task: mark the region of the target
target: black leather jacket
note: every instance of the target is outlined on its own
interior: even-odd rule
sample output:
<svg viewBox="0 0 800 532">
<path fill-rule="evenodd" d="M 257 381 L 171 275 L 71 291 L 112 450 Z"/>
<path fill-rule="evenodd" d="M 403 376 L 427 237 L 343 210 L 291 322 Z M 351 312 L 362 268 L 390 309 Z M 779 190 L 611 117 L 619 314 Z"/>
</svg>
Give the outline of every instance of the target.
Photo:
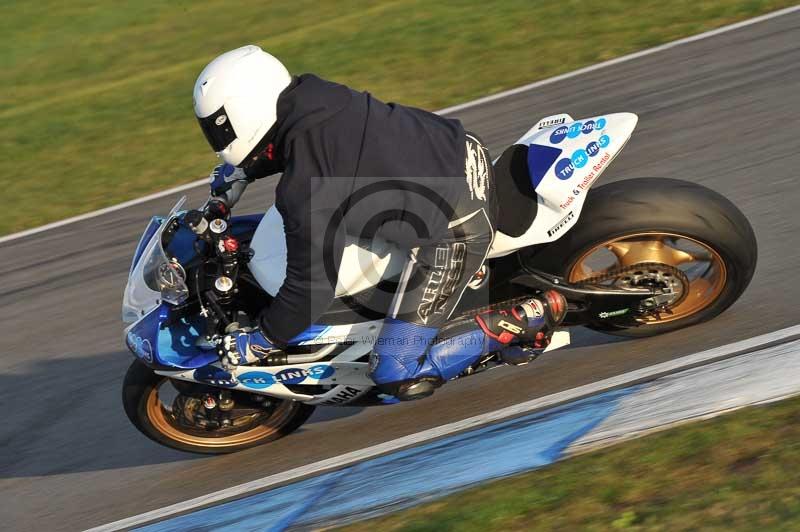
<svg viewBox="0 0 800 532">
<path fill-rule="evenodd" d="M 285 281 L 271 305 L 262 315 L 261 323 L 266 335 L 277 342 L 286 342 L 315 322 L 333 301 L 338 268 L 344 247 L 344 234 L 370 239 L 377 235 L 408 249 L 437 242 L 445 233 L 455 205 L 464 186 L 465 132 L 460 122 L 418 109 L 379 101 L 368 94 L 306 74 L 296 78 L 278 99 L 278 118 L 274 138 L 276 154 L 283 163 L 283 174 L 277 186 L 276 206 L 283 217 L 288 255 Z"/>
</svg>

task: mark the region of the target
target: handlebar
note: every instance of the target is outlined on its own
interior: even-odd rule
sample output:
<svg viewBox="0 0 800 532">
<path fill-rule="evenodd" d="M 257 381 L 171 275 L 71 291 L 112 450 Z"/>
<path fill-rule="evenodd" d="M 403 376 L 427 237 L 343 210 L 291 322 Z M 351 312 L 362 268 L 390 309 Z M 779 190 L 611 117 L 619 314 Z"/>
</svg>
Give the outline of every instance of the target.
<svg viewBox="0 0 800 532">
<path fill-rule="evenodd" d="M 206 301 L 223 324 L 229 323 L 229 319 L 224 312 L 223 307 L 232 301 L 237 289 L 237 285 L 240 262 L 243 257 L 247 257 L 246 250 L 242 250 L 240 242 L 232 233 L 229 222 L 231 215 L 230 209 L 223 200 L 212 197 L 201 210 L 192 210 L 185 213 L 183 221 L 206 245 L 204 254 L 208 257 L 215 256 L 218 260 L 213 286 L 203 294 L 197 294 Z"/>
</svg>

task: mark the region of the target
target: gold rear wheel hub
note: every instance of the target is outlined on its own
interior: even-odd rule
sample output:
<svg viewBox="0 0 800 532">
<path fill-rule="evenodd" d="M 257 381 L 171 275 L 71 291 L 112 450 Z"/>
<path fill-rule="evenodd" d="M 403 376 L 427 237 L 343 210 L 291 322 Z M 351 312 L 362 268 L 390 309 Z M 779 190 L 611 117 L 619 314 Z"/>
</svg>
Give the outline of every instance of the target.
<svg viewBox="0 0 800 532">
<path fill-rule="evenodd" d="M 686 318 L 701 311 L 715 302 L 724 289 L 727 277 L 725 264 L 718 252 L 706 244 L 690 237 L 674 233 L 648 232 L 620 236 L 598 244 L 587 251 L 571 267 L 567 276 L 568 281 L 574 283 L 605 275 L 620 269 L 629 271 L 637 265 L 660 264 L 681 270 L 684 279 L 681 296 L 668 306 L 666 313 L 640 319 L 645 324 L 663 323 Z M 618 279 L 618 286 L 628 286 L 634 277 L 639 283 L 651 276 L 654 283 L 665 285 L 664 271 L 655 268 L 642 268 L 642 271 L 634 271 L 635 276 L 624 274 Z"/>
</svg>

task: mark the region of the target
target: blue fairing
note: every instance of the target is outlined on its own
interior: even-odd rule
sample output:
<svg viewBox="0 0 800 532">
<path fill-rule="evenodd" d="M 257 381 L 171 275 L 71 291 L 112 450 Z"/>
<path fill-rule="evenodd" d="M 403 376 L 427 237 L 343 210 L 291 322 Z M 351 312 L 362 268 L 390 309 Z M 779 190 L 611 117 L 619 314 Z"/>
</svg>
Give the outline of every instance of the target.
<svg viewBox="0 0 800 532">
<path fill-rule="evenodd" d="M 146 364 L 184 369 L 198 368 L 218 360 L 216 352 L 212 350 L 204 350 L 196 346 L 196 341 L 201 338 L 202 322 L 191 323 L 184 319 L 173 323 L 168 327 L 163 327 L 164 322 L 169 318 L 169 305 L 162 304 L 139 320 L 128 329 L 126 335 L 126 343 L 131 351 Z"/>
<path fill-rule="evenodd" d="M 197 235 L 187 227 L 181 226 L 173 235 L 166 250 L 169 256 L 175 258 L 182 264 L 187 264 L 195 257 L 196 253 L 194 245 L 197 240 Z M 204 245 L 201 240 L 201 245 Z"/>
<path fill-rule="evenodd" d="M 197 238 L 196 234 L 186 227 L 182 225 L 175 233 L 171 240 L 167 249 L 170 255 L 176 259 L 182 264 L 186 264 L 190 262 L 196 254 L 194 247 Z M 251 235 L 256 229 L 260 221 L 263 217 L 263 214 L 232 217 L 230 221 L 231 232 L 234 236 Z M 205 245 L 201 240 L 200 245 Z"/>
<path fill-rule="evenodd" d="M 190 320 L 186 318 L 172 321 L 168 327 L 164 326 L 170 317 L 171 306 L 163 303 L 127 328 L 125 340 L 128 348 L 141 360 L 150 366 L 158 366 L 185 369 L 200 368 L 218 360 L 218 355 L 214 350 L 202 349 L 195 344 L 202 337 L 205 323 L 200 316 Z M 189 228 L 181 226 L 173 235 L 167 248 L 168 254 L 183 264 L 187 264 L 195 258 L 196 252 L 194 248 L 197 237 Z M 246 237 L 254 232 L 264 214 L 234 217 L 230 220 L 233 235 Z M 142 255 L 143 251 L 165 219 L 154 217 L 146 229 L 137 247 L 132 266 L 133 270 Z M 308 335 L 317 336 L 313 332 L 309 331 Z"/>
<path fill-rule="evenodd" d="M 262 213 L 260 214 L 256 214 L 231 217 L 232 230 L 233 234 L 237 236 L 248 233 L 254 232 L 265 214 Z"/>
</svg>

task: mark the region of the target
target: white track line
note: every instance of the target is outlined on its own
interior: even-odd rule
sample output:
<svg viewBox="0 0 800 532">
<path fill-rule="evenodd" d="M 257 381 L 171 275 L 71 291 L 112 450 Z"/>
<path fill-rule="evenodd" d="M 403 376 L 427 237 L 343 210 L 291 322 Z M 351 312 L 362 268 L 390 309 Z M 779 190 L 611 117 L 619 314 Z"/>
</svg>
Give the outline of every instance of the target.
<svg viewBox="0 0 800 532">
<path fill-rule="evenodd" d="M 208 186 L 209 180 L 206 178 L 169 189 L 131 200 L 105 208 L 69 218 L 2 237 L 0 237 L 0 244 L 46 231 L 113 212 L 143 203 L 197 187 L 204 184 Z"/>
<path fill-rule="evenodd" d="M 557 82 L 646 56 L 686 44 L 702 40 L 795 12 L 800 10 L 800 4 L 763 15 L 735 23 L 712 30 L 670 42 L 651 48 L 592 65 L 563 74 L 484 97 L 465 103 L 446 108 L 437 113 L 442 114 L 448 114 L 524 92 Z"/>
<path fill-rule="evenodd" d="M 272 475 L 236 486 L 94 528 L 87 532 L 110 532 L 142 525 L 215 503 L 235 498 L 304 477 L 317 474 L 405 448 L 414 446 L 455 433 L 603 392 L 611 389 L 618 388 L 649 380 L 685 369 L 754 350 L 760 347 L 800 336 L 800 324 L 784 329 L 690 355 L 630 372 L 614 377 L 518 404 L 423 431 L 400 438 Z"/>
<path fill-rule="evenodd" d="M 800 10 L 800 5 L 797 5 L 702 33 L 610 60 L 592 65 L 560 75 L 535 82 L 440 110 L 437 114 L 449 114 L 527 91 L 604 68 L 663 51 L 681 45 L 694 42 L 732 31 L 775 18 Z M 208 180 L 204 179 L 108 207 L 9 235 L 0 237 L 0 244 L 99 216 L 206 184 Z"/>
</svg>

